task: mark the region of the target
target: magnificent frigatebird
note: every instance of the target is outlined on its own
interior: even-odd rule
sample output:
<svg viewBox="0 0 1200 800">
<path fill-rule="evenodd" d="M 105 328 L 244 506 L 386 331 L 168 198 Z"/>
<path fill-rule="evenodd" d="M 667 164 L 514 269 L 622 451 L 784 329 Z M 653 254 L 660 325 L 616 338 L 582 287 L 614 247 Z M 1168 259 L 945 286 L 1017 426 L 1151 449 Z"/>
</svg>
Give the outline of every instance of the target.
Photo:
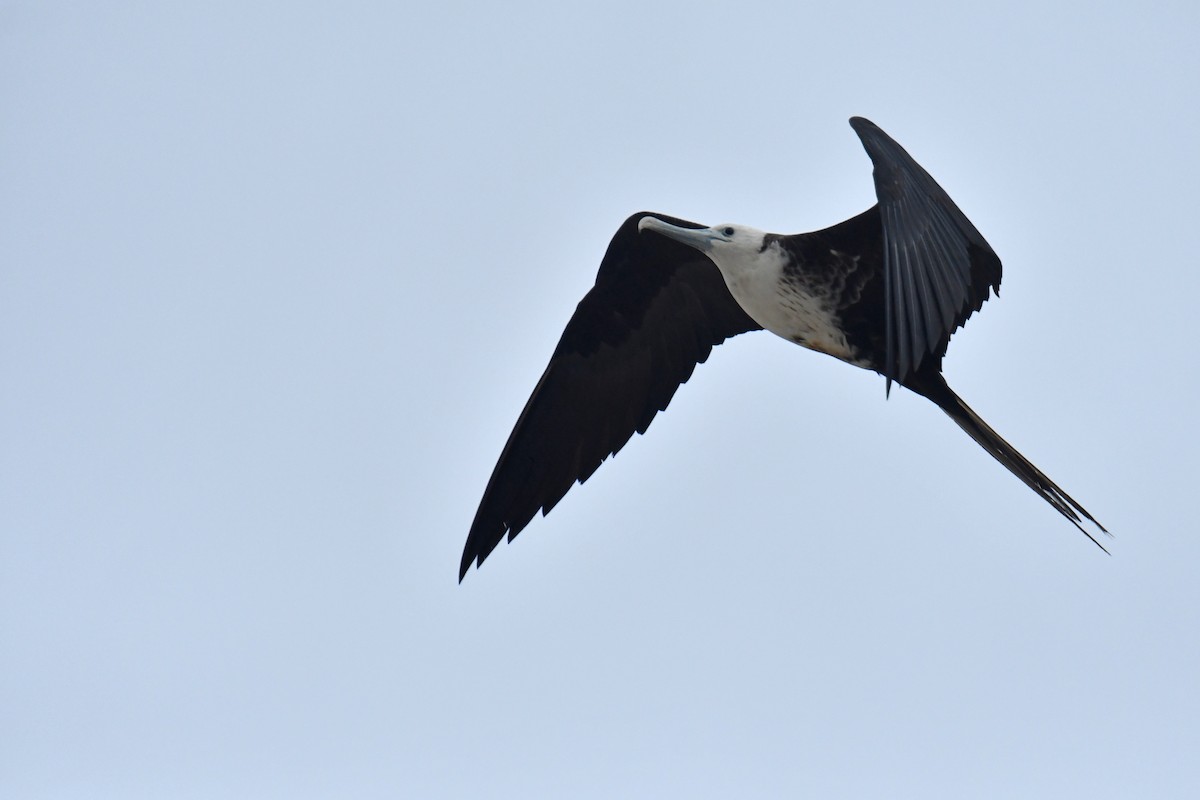
<svg viewBox="0 0 1200 800">
<path fill-rule="evenodd" d="M 872 162 L 878 204 L 852 219 L 813 233 L 778 235 L 731 223 L 708 227 L 655 213 L 634 213 L 617 230 L 600 265 L 594 286 L 581 300 L 500 455 L 475 516 L 461 557 L 460 582 L 473 562 L 480 565 L 507 534 L 510 542 L 540 510 L 548 514 L 576 481 L 582 483 L 637 432 L 641 434 L 714 347 L 736 334 L 764 329 L 800 345 L 884 375 L 889 393 L 893 381 L 934 402 L 982 447 L 1102 548 L 1096 537 L 1082 526 L 1085 521 L 1106 532 L 1090 513 L 996 433 L 950 389 L 940 371 L 949 339 L 1001 284 L 1001 261 L 983 237 L 934 179 L 895 141 L 870 121 L 856 116 L 850 120 Z"/>
</svg>

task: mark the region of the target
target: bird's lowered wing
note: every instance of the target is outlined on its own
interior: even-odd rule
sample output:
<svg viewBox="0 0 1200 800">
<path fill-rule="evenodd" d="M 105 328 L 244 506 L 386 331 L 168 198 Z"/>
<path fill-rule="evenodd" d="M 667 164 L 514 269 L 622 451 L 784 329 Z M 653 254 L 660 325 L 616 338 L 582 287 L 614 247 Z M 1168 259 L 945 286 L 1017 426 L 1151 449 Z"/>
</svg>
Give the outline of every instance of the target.
<svg viewBox="0 0 1200 800">
<path fill-rule="evenodd" d="M 889 391 L 892 380 L 903 382 L 915 373 L 926 358 L 942 358 L 951 334 L 982 306 L 991 289 L 998 292 L 1001 279 L 1001 262 L 984 238 L 932 177 L 898 144 L 869 120 L 856 116 L 850 121 L 874 165 L 874 177 L 884 237 L 886 357 L 885 374 Z"/>
<path fill-rule="evenodd" d="M 713 346 L 736 334 L 761 329 L 732 298 L 716 266 L 700 252 L 662 236 L 638 234 L 638 221 L 647 214 L 639 213 L 625 221 L 612 239 L 592 289 L 581 300 L 513 430 L 494 469 L 467 537 L 460 568 L 460 581 L 472 564 L 480 565 L 505 536 L 515 537 L 540 509 L 547 514 L 576 481 L 584 482 L 610 454 L 616 453 L 636 431 L 644 434 L 657 412 L 665 409 L 676 390 L 709 355 Z M 697 224 L 656 214 L 659 219 L 681 226 L 699 228 Z"/>
</svg>

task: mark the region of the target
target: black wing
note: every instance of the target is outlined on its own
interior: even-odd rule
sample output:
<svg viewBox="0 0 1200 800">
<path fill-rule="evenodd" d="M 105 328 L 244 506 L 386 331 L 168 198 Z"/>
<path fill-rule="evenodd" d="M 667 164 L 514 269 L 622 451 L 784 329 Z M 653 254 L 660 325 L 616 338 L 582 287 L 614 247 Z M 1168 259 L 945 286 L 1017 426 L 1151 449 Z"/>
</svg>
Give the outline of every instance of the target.
<svg viewBox="0 0 1200 800">
<path fill-rule="evenodd" d="M 884 239 L 886 360 L 884 373 L 889 391 L 892 380 L 902 383 L 917 371 L 926 357 L 941 358 L 951 336 L 989 297 L 989 288 L 998 292 L 1002 273 L 1000 260 L 983 237 L 940 186 L 900 145 L 867 119 L 856 117 L 849 120 L 872 161 Z"/>
<path fill-rule="evenodd" d="M 540 510 L 547 514 L 576 481 L 584 482 L 610 454 L 617 453 L 636 431 L 644 434 L 657 412 L 665 409 L 676 390 L 709 355 L 713 346 L 736 334 L 761 329 L 732 298 L 715 264 L 696 250 L 657 234 L 639 234 L 637 226 L 645 212 L 629 217 L 616 233 L 601 264 L 594 287 L 581 300 L 513 430 L 488 483 L 465 544 L 460 570 L 460 582 L 473 562 L 480 565 L 507 534 L 510 542 Z M 697 228 L 701 225 L 656 214 L 658 218 L 679 226 Z"/>
</svg>

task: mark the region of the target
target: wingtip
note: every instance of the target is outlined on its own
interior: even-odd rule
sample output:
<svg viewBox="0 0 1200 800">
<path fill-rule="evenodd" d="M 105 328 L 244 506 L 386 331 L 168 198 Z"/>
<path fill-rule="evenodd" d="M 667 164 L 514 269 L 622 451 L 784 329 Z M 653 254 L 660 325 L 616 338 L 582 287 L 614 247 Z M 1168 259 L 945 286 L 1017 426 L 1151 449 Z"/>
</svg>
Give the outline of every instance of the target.
<svg viewBox="0 0 1200 800">
<path fill-rule="evenodd" d="M 460 563 L 460 567 L 458 579 L 458 583 L 461 584 L 466 575 L 470 570 L 471 566 L 475 562 L 475 558 L 468 552 L 464 552 L 462 559 Z"/>
<path fill-rule="evenodd" d="M 879 127 L 870 120 L 864 117 L 855 115 L 849 118 L 849 124 L 855 131 L 861 134 L 865 130 L 877 129 Z"/>
</svg>

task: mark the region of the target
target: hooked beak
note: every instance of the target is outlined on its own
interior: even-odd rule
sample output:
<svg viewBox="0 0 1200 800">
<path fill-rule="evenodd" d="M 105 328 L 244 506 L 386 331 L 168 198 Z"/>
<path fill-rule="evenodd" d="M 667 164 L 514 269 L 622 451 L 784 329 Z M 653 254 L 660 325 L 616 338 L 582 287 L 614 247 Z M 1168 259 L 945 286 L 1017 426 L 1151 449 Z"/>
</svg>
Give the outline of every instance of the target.
<svg viewBox="0 0 1200 800">
<path fill-rule="evenodd" d="M 645 216 L 638 223 L 639 232 L 647 230 L 654 231 L 705 253 L 711 251 L 715 239 L 720 237 L 712 228 L 699 228 L 695 229 L 681 227 L 667 223 L 652 216 Z"/>
</svg>

